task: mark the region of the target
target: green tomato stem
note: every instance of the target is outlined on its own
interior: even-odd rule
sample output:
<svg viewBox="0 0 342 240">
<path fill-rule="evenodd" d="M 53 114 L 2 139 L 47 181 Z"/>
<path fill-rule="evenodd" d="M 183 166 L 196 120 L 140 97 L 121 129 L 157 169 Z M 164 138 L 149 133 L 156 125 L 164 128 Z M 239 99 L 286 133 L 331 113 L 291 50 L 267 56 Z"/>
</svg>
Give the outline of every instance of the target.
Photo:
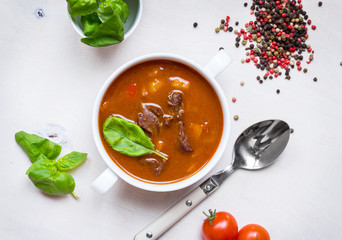
<svg viewBox="0 0 342 240">
<path fill-rule="evenodd" d="M 79 198 L 80 197 L 73 192 L 71 192 L 71 194 L 77 201 Z"/>
<path fill-rule="evenodd" d="M 161 157 L 166 160 L 168 160 L 168 158 L 164 155 L 156 151 L 153 151 L 155 154 Z"/>
</svg>

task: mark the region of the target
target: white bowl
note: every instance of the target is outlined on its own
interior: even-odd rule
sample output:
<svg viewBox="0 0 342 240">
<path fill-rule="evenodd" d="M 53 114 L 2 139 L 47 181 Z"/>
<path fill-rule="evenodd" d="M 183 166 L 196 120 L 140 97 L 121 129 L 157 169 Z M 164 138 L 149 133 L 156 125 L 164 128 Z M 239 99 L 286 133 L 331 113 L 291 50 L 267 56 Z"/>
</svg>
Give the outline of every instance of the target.
<svg viewBox="0 0 342 240">
<path fill-rule="evenodd" d="M 142 0 L 123 0 L 127 3 L 129 10 L 129 15 L 124 26 L 124 39 L 127 39 L 134 31 L 140 21 L 142 15 L 142 11 L 143 5 Z M 71 23 L 76 32 L 83 38 L 86 37 L 83 32 L 84 32 L 83 24 L 81 22 L 81 17 L 77 17 L 69 15 Z"/>
<path fill-rule="evenodd" d="M 225 68 L 229 63 L 225 64 L 220 60 L 230 61 L 230 58 L 222 50 L 219 56 L 218 55 L 214 57 L 215 61 L 211 61 L 205 68 L 188 59 L 177 55 L 164 53 L 158 53 L 145 55 L 134 59 L 121 66 L 113 73 L 109 77 L 105 82 L 97 96 L 93 110 L 92 123 L 92 127 L 94 139 L 99 152 L 103 159 L 111 170 L 112 171 L 107 170 L 95 180 L 92 186 L 94 189 L 101 193 L 105 192 L 113 185 L 117 178 L 114 176 L 116 175 L 128 183 L 136 187 L 147 190 L 161 192 L 172 191 L 181 189 L 191 185 L 203 178 L 217 163 L 221 157 L 226 147 L 228 141 L 230 126 L 230 115 L 227 102 L 222 89 L 216 81 L 214 77 L 222 71 L 222 68 L 217 68 L 218 64 Z M 133 177 L 124 171 L 117 165 L 113 161 L 103 146 L 100 135 L 99 122 L 99 110 L 104 95 L 108 88 L 117 77 L 122 73 L 133 66 L 151 60 L 169 60 L 185 64 L 196 71 L 204 77 L 213 88 L 219 98 L 223 112 L 224 122 L 222 137 L 218 148 L 210 161 L 199 171 L 190 177 L 180 181 L 164 184 L 158 184 L 151 182 L 141 181 Z"/>
</svg>

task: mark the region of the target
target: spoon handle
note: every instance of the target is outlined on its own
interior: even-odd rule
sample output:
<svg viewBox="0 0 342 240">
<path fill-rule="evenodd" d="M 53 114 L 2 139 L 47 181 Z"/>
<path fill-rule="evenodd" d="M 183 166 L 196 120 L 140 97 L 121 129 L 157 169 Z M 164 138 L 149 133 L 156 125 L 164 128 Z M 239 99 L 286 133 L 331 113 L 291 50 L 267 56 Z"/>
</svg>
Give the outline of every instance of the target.
<svg viewBox="0 0 342 240">
<path fill-rule="evenodd" d="M 185 197 L 177 203 L 170 208 L 157 219 L 137 234 L 134 238 L 134 240 L 153 240 L 157 239 L 165 232 L 170 228 L 184 216 L 194 208 L 203 200 L 208 196 L 201 187 L 197 187 Z"/>
</svg>

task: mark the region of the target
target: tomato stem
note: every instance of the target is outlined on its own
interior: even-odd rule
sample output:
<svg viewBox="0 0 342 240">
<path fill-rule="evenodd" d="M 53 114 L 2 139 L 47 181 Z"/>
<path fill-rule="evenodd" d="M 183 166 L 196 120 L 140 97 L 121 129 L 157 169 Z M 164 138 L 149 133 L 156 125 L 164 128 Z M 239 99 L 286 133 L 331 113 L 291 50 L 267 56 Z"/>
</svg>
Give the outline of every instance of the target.
<svg viewBox="0 0 342 240">
<path fill-rule="evenodd" d="M 203 214 L 207 217 L 204 221 L 209 221 L 209 224 L 212 225 L 213 225 L 212 221 L 216 218 L 216 208 L 213 212 L 212 209 L 209 209 L 209 214 L 211 215 L 206 214 L 203 210 Z"/>
</svg>

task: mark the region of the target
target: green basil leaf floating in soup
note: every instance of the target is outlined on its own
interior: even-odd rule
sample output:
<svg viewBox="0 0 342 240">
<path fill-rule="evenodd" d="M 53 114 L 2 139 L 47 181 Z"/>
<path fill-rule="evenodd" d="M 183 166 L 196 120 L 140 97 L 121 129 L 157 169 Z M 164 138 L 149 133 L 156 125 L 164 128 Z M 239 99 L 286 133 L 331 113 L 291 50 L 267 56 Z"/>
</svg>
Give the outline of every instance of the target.
<svg viewBox="0 0 342 240">
<path fill-rule="evenodd" d="M 111 147 L 115 150 L 121 153 L 131 156 L 135 157 L 154 153 L 163 158 L 167 160 L 165 156 L 155 151 L 152 143 L 148 137 L 144 132 L 137 124 L 131 123 L 126 120 L 116 117 L 108 117 L 104 123 L 103 128 L 103 133 L 106 140 Z"/>
<path fill-rule="evenodd" d="M 90 14 L 89 15 L 81 16 L 81 22 L 84 28 L 84 33 L 86 36 L 90 36 L 91 35 L 95 32 L 96 32 L 100 24 L 102 23 L 98 16 L 96 12 Z"/>
<path fill-rule="evenodd" d="M 28 155 L 32 162 L 34 162 L 39 158 L 40 158 L 42 153 L 47 159 L 53 160 L 57 158 L 61 151 L 61 147 L 60 145 L 49 140 L 34 134 L 29 134 L 23 131 L 22 131 L 15 133 L 15 139 L 17 142 L 26 153 Z"/>
<path fill-rule="evenodd" d="M 70 15 L 74 16 L 78 16 L 87 15 L 91 13 L 96 11 L 98 7 L 97 0 L 67 0 L 68 6 L 68 11 Z"/>
<path fill-rule="evenodd" d="M 75 168 L 81 164 L 86 158 L 87 157 L 87 153 L 82 153 L 74 151 L 66 155 L 59 159 L 56 163 L 56 167 L 61 171 L 66 171 L 71 170 Z"/>
<path fill-rule="evenodd" d="M 63 172 L 59 172 L 56 166 L 56 162 L 54 160 L 50 160 L 46 158 L 42 157 L 42 158 L 33 163 L 26 173 L 35 186 L 42 191 L 48 194 L 57 195 L 61 195 L 73 193 L 75 187 L 75 183 L 73 178 L 70 174 Z"/>
</svg>

